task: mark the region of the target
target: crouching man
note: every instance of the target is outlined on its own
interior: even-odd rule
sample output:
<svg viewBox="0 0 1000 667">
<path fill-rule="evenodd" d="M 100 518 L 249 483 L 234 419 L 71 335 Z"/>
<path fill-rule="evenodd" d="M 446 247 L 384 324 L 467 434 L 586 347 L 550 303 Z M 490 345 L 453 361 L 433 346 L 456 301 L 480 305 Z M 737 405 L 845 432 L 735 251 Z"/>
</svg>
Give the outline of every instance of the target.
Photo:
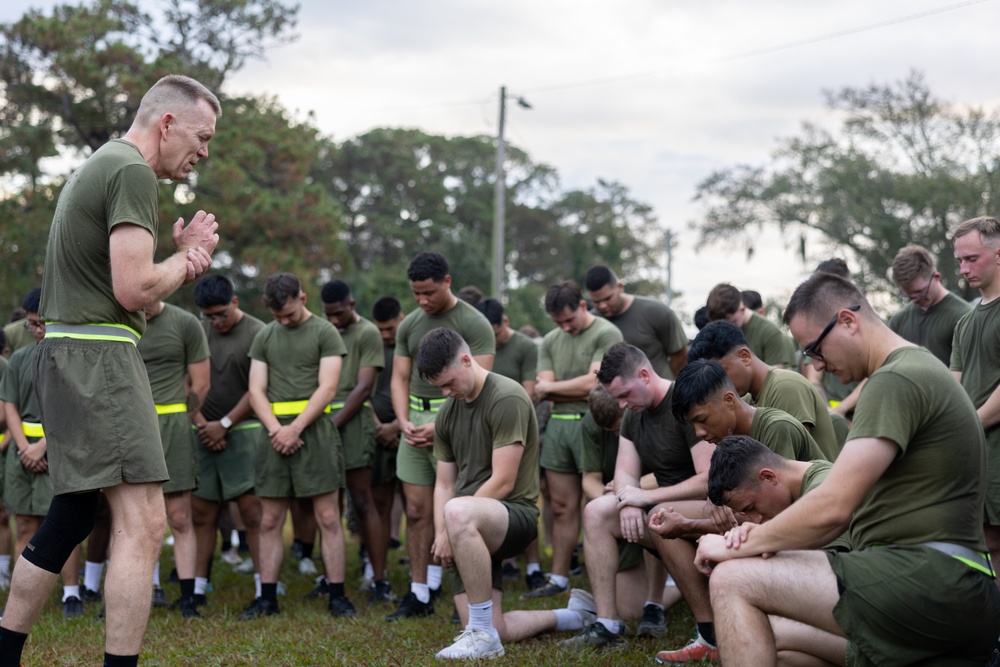
<svg viewBox="0 0 1000 667">
<path fill-rule="evenodd" d="M 438 328 L 427 333 L 420 343 L 415 365 L 421 376 L 442 390 L 447 399 L 436 418 L 434 451 L 437 463 L 434 503 L 436 536 L 432 548 L 433 557 L 447 567 L 456 566 L 461 580 L 454 598 L 465 627 L 454 643 L 436 655 L 441 659 L 495 658 L 505 654 L 501 641 L 517 641 L 547 630 L 568 629 L 567 620 L 578 628 L 593 618 L 592 601 L 571 598 L 569 608 L 552 612 L 524 611 L 502 612 L 502 559 L 518 554 L 537 536 L 538 459 L 539 449 L 537 421 L 531 400 L 520 383 L 487 371 L 475 361 L 466 342 L 452 330 Z"/>
</svg>

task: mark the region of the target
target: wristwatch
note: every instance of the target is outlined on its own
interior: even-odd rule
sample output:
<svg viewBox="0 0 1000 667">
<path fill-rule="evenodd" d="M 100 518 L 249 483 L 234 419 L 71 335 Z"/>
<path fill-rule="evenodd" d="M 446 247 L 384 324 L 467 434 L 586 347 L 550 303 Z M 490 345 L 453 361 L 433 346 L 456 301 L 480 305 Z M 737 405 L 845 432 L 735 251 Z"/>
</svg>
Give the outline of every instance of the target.
<svg viewBox="0 0 1000 667">
<path fill-rule="evenodd" d="M 227 416 L 229 415 L 224 415 L 219 421 L 220 425 L 221 425 L 227 430 L 231 429 L 233 425 L 232 420 Z"/>
</svg>

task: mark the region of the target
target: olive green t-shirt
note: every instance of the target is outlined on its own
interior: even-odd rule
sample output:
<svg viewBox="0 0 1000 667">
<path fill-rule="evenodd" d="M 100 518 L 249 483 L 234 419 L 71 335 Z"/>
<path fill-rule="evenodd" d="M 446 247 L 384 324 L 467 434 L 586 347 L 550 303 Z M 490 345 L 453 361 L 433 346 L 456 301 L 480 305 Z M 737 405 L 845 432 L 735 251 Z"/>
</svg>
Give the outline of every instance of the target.
<svg viewBox="0 0 1000 667">
<path fill-rule="evenodd" d="M 539 353 L 537 372 L 552 371 L 558 381 L 568 380 L 587 374 L 592 363 L 601 361 L 605 352 L 615 343 L 622 341 L 622 335 L 618 328 L 606 320 L 599 317 L 594 317 L 591 325 L 574 336 L 557 327 L 546 334 L 543 339 Z M 588 408 L 587 399 L 577 401 L 553 403 L 553 412 L 557 414 L 577 413 L 582 415 Z"/>
<path fill-rule="evenodd" d="M 23 318 L 7 324 L 3 329 L 9 349 L 12 353 L 23 347 L 31 345 L 37 342 L 32 333 L 25 328 L 26 319 Z"/>
<path fill-rule="evenodd" d="M 468 345 L 473 356 L 489 354 L 495 354 L 495 335 L 491 326 L 485 316 L 477 308 L 458 298 L 454 307 L 442 313 L 431 315 L 419 308 L 408 313 L 397 329 L 395 355 L 413 359 L 410 381 L 409 393 L 420 398 L 435 399 L 443 397 L 440 389 L 421 377 L 415 361 L 418 351 L 421 338 L 429 331 L 439 327 L 452 330 L 461 335 Z"/>
<path fill-rule="evenodd" d="M 0 400 L 16 405 L 22 421 L 40 423 L 40 409 L 33 381 L 33 353 L 36 342 L 28 346 L 19 349 L 11 355 L 0 383 Z"/>
<path fill-rule="evenodd" d="M 972 309 L 972 305 L 949 291 L 944 299 L 925 311 L 912 302 L 890 318 L 888 325 L 891 330 L 912 343 L 925 347 L 946 365 L 950 364 L 955 327 L 960 319 Z"/>
<path fill-rule="evenodd" d="M 536 372 L 538 353 L 538 346 L 528 337 L 517 331 L 513 331 L 512 335 L 504 344 L 497 347 L 493 367 L 494 372 L 519 382 L 535 380 Z"/>
<path fill-rule="evenodd" d="M 893 351 L 872 375 L 861 392 L 848 440 L 863 438 L 885 438 L 899 446 L 899 453 L 869 492 L 863 504 L 855 511 L 851 526 L 851 543 L 858 549 L 880 544 L 914 544 L 931 541 L 944 541 L 983 551 L 985 547 L 982 525 L 985 489 L 985 448 L 982 429 L 972 402 L 951 373 L 924 348 L 908 347 Z"/>
<path fill-rule="evenodd" d="M 262 321 L 248 314 L 244 313 L 242 318 L 225 334 L 217 333 L 207 320 L 202 323 L 207 337 L 210 351 L 211 386 L 202 406 L 202 413 L 207 420 L 215 421 L 229 413 L 248 391 L 250 360 L 248 354 L 255 336 L 265 326 Z"/>
<path fill-rule="evenodd" d="M 185 380 L 188 365 L 199 362 L 209 357 L 210 352 L 205 332 L 198 320 L 193 314 L 170 304 L 164 304 L 163 310 L 147 322 L 146 331 L 139 342 L 138 349 L 143 359 L 149 379 L 154 402 L 158 404 L 187 403 Z"/>
<path fill-rule="evenodd" d="M 671 486 L 694 476 L 696 472 L 690 450 L 700 441 L 690 424 L 678 422 L 672 413 L 672 396 L 675 385 L 671 384 L 670 388 L 662 401 L 657 405 L 638 413 L 627 410 L 622 419 L 621 436 L 632 442 L 639 456 L 642 466 L 642 474 L 653 473 L 659 487 Z"/>
<path fill-rule="evenodd" d="M 358 374 L 361 368 L 372 368 L 381 369 L 384 364 L 383 344 L 379 330 L 373 323 L 360 316 L 355 323 L 340 334 L 347 351 L 347 355 L 344 359 L 337 391 L 334 401 L 343 402 L 357 385 Z M 370 395 L 374 395 L 375 388 L 374 383 Z"/>
<path fill-rule="evenodd" d="M 70 178 L 60 194 L 49 235 L 42 284 L 40 315 L 44 320 L 74 324 L 101 323 L 125 324 L 140 333 L 146 328 L 143 311 L 129 312 L 115 299 L 111 277 L 109 239 L 112 228 L 121 223 L 134 224 L 149 230 L 155 246 L 158 218 L 158 184 L 154 173 L 135 146 L 123 140 L 114 139 L 98 149 Z"/>
<path fill-rule="evenodd" d="M 602 480 L 605 484 L 613 479 L 614 475 L 619 443 L 619 435 L 601 428 L 594 419 L 592 413 L 588 410 L 581 420 L 581 436 L 582 440 L 581 457 L 581 468 L 583 472 L 601 472 Z"/>
<path fill-rule="evenodd" d="M 813 438 L 799 421 L 787 413 L 775 408 L 758 407 L 754 414 L 748 435 L 757 440 L 776 453 L 786 458 L 801 461 L 824 460 L 825 456 Z"/>
<path fill-rule="evenodd" d="M 827 459 L 833 462 L 839 452 L 840 448 L 826 403 L 812 384 L 803 376 L 795 371 L 775 368 L 769 371 L 754 402 L 759 407 L 777 408 L 793 416 L 807 428 Z"/>
<path fill-rule="evenodd" d="M 255 337 L 249 353 L 251 358 L 268 364 L 268 382 L 267 393 L 269 401 L 278 402 L 308 400 L 319 387 L 319 368 L 321 358 L 346 355 L 347 350 L 337 329 L 324 318 L 314 314 L 295 327 L 286 327 L 274 321 L 265 325 Z"/>
<path fill-rule="evenodd" d="M 742 332 L 747 342 L 748 346 L 755 355 L 769 365 L 783 364 L 790 369 L 796 368 L 795 350 L 792 341 L 782 333 L 778 326 L 760 314 L 751 314 L 742 327 Z"/>
<path fill-rule="evenodd" d="M 799 498 L 819 486 L 826 478 L 833 465 L 830 461 L 820 460 L 811 462 L 805 473 L 800 487 Z M 851 550 L 851 545 L 849 539 L 849 530 L 837 538 L 824 546 L 825 549 L 834 549 L 840 551 Z"/>
<path fill-rule="evenodd" d="M 539 442 L 537 421 L 533 404 L 521 385 L 513 380 L 490 372 L 480 393 L 472 402 L 449 398 L 441 408 L 435 421 L 435 436 L 434 455 L 439 461 L 454 462 L 459 467 L 454 489 L 456 496 L 472 496 L 492 474 L 492 458 L 494 450 L 506 446 L 523 446 L 524 450 L 519 465 L 513 490 L 504 500 L 536 502 L 539 494 L 539 475 L 538 470 Z"/>
<path fill-rule="evenodd" d="M 688 343 L 680 320 L 674 311 L 662 302 L 652 298 L 640 296 L 634 296 L 630 307 L 618 315 L 606 318 L 621 330 L 624 341 L 637 347 L 644 352 L 659 376 L 673 380 L 674 376 L 670 365 L 669 356 L 682 350 Z"/>
</svg>

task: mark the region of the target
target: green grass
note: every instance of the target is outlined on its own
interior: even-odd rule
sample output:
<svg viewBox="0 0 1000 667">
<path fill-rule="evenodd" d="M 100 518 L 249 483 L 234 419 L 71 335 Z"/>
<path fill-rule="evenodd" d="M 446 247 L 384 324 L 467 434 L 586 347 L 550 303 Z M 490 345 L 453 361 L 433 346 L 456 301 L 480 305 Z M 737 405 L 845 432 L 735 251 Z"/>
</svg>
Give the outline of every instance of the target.
<svg viewBox="0 0 1000 667">
<path fill-rule="evenodd" d="M 235 573 L 230 566 L 216 559 L 213 574 L 214 592 L 210 593 L 208 606 L 202 608 L 203 618 L 185 622 L 177 611 L 153 608 L 140 662 L 145 667 L 258 666 L 329 666 L 334 665 L 413 666 L 437 664 L 433 654 L 450 643 L 460 628 L 449 623 L 453 608 L 450 598 L 436 604 L 436 617 L 385 623 L 384 616 L 394 610 L 395 604 L 368 605 L 367 595 L 356 591 L 360 573 L 356 544 L 348 542 L 348 595 L 360 613 L 353 619 L 333 619 L 327 612 L 325 599 L 307 601 L 299 599 L 312 588 L 311 578 L 298 574 L 295 564 L 286 559 L 281 579 L 288 587 L 288 594 L 280 599 L 281 615 L 242 622 L 235 617 L 252 598 L 253 577 Z M 653 665 L 657 650 L 684 646 L 693 634 L 693 619 L 683 601 L 667 614 L 669 636 L 659 640 L 633 638 L 637 620 L 629 623 L 629 638 L 623 649 L 612 652 L 596 650 L 566 651 L 557 646 L 555 641 L 571 634 L 550 634 L 520 643 L 505 645 L 506 657 L 491 663 L 498 665 L 530 665 L 534 667 L 572 665 Z M 29 637 L 23 660 L 26 667 L 100 665 L 103 654 L 104 623 L 98 618 L 101 604 L 87 604 L 83 618 L 63 619 L 59 592 L 55 592 Z M 526 590 L 523 581 L 505 583 L 505 608 L 549 609 L 565 606 L 566 597 L 522 601 L 519 596 Z M 396 564 L 406 549 L 390 552 L 392 587 L 397 594 L 408 590 L 406 565 Z M 161 562 L 164 583 L 171 568 L 171 548 L 166 547 Z M 585 575 L 572 578 L 573 586 L 589 587 Z M 177 585 L 165 584 L 169 599 L 179 596 Z"/>
</svg>

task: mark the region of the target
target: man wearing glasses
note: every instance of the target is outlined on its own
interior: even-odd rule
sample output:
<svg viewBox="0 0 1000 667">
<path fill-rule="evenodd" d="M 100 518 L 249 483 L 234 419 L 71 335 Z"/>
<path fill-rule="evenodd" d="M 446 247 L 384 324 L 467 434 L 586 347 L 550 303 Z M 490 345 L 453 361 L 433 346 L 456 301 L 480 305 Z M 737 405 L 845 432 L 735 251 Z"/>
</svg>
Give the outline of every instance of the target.
<svg viewBox="0 0 1000 667">
<path fill-rule="evenodd" d="M 918 245 L 910 244 L 901 249 L 892 262 L 892 279 L 899 289 L 906 306 L 889 319 L 890 329 L 910 342 L 925 347 L 946 365 L 950 363 L 953 336 L 956 324 L 972 308 L 969 304 L 945 288 L 937 271 L 934 258 L 928 250 Z"/>
<path fill-rule="evenodd" d="M 778 652 L 799 664 L 847 664 L 852 665 L 985 664 L 1000 632 L 1000 593 L 996 586 L 980 520 L 985 496 L 985 445 L 981 426 L 969 397 L 927 350 L 912 345 L 886 327 L 854 284 L 835 275 L 816 273 L 797 288 L 785 311 L 785 321 L 819 370 L 827 370 L 843 381 L 865 379 L 848 440 L 824 482 L 766 523 L 726 534 L 701 537 L 695 564 L 708 576 L 722 662 L 755 665 L 776 664 Z M 817 551 L 849 525 L 853 550 L 847 554 Z"/>
</svg>

